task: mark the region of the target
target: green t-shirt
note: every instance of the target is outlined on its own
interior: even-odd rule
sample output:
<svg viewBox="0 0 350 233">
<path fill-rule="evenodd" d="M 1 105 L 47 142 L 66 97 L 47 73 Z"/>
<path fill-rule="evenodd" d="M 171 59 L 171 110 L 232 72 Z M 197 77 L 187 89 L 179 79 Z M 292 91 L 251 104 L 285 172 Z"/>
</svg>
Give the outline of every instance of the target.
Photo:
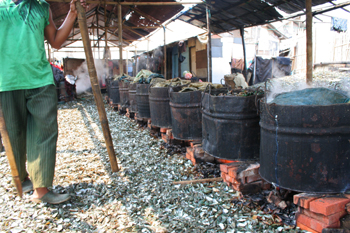
<svg viewBox="0 0 350 233">
<path fill-rule="evenodd" d="M 54 84 L 53 76 L 51 67 L 46 57 L 44 41 L 44 29 L 49 23 L 49 4 L 43 0 L 17 0 L 16 4 L 13 0 L 0 0 L 0 92 L 5 91 L 28 89 L 39 88 L 47 85 Z"/>
</svg>

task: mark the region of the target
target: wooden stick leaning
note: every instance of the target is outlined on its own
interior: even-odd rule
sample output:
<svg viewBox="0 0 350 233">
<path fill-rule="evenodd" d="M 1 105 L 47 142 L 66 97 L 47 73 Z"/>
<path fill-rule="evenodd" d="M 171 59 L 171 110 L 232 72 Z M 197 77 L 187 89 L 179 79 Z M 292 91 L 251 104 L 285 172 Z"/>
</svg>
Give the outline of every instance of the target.
<svg viewBox="0 0 350 233">
<path fill-rule="evenodd" d="M 178 181 L 172 183 L 175 185 L 180 184 L 184 185 L 185 184 L 203 183 L 214 182 L 219 182 L 223 180 L 221 177 L 216 177 L 218 178 L 212 178 L 202 179 L 196 180 L 192 180 Z"/>
<path fill-rule="evenodd" d="M 80 2 L 81 1 L 77 1 L 76 6 L 78 13 L 78 21 L 81 34 L 84 46 L 84 49 L 90 78 L 92 90 L 94 95 L 95 100 L 98 111 L 103 133 L 105 139 L 107 150 L 109 157 L 112 171 L 115 172 L 119 171 L 115 153 L 111 136 L 105 109 L 98 80 L 93 58 L 90 41 L 89 37 L 85 11 Z"/>
<path fill-rule="evenodd" d="M 6 126 L 5 120 L 3 114 L 1 102 L 0 100 L 0 131 L 3 141 L 6 153 L 9 163 L 13 179 L 17 190 L 18 196 L 22 198 L 22 185 L 21 181 L 19 177 L 19 173 L 17 167 L 11 144 Z"/>
</svg>

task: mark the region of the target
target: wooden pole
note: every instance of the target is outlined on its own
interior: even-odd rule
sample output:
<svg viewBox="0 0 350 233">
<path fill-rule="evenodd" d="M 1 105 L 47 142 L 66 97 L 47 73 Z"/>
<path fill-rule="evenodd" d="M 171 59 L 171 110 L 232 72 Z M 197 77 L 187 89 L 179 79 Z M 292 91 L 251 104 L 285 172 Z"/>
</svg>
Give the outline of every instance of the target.
<svg viewBox="0 0 350 233">
<path fill-rule="evenodd" d="M 208 73 L 208 82 L 212 82 L 212 58 L 211 41 L 211 34 L 210 17 L 210 10 L 208 6 L 206 6 L 206 12 L 207 26 L 208 36 L 207 53 L 207 63 L 208 69 L 207 67 Z"/>
<path fill-rule="evenodd" d="M 179 181 L 173 182 L 174 185 L 181 184 L 191 184 L 200 183 L 217 182 L 221 182 L 223 179 L 220 177 L 216 178 L 211 178 L 203 179 L 195 180 L 191 180 Z"/>
<path fill-rule="evenodd" d="M 97 48 L 98 52 L 98 57 L 100 60 L 100 38 L 99 31 L 99 27 L 97 27 L 97 45 L 98 49 Z M 96 18 L 97 26 L 99 25 L 98 9 L 99 5 L 96 9 Z"/>
<path fill-rule="evenodd" d="M 123 59 L 122 42 L 123 44 L 122 37 L 122 7 L 119 3 L 118 8 L 118 22 L 119 26 L 118 30 L 119 42 L 119 69 L 120 75 L 122 75 L 124 71 L 123 70 Z"/>
<path fill-rule="evenodd" d="M 166 64 L 167 59 L 167 55 L 166 50 L 167 50 L 166 41 L 166 29 L 164 25 L 163 27 L 164 35 L 164 39 L 163 54 L 163 58 L 164 74 L 164 78 L 167 79 L 167 62 Z"/>
<path fill-rule="evenodd" d="M 201 1 L 186 2 L 182 1 L 178 2 L 125 2 L 111 1 L 107 1 L 106 4 L 109 5 L 121 5 L 132 6 L 136 5 L 147 6 L 159 6 L 172 5 L 176 5 L 191 4 L 189 5 L 198 4 L 205 4 L 205 2 Z M 87 0 L 86 3 L 89 4 L 103 4 L 105 3 L 101 0 L 102 1 L 92 0 Z M 69 3 L 72 1 L 70 0 L 49 0 L 46 2 L 52 2 Z"/>
<path fill-rule="evenodd" d="M 312 45 L 312 9 L 311 11 L 312 4 L 312 0 L 306 0 L 306 71 L 307 69 L 306 76 L 306 82 L 309 84 L 313 83 L 312 82 L 313 62 L 312 63 L 313 58 L 312 54 L 313 50 Z"/>
<path fill-rule="evenodd" d="M 8 133 L 6 126 L 5 120 L 3 114 L 1 102 L 1 99 L 0 102 L 0 131 L 4 145 L 5 149 L 6 155 L 8 159 L 13 179 L 17 190 L 17 194 L 22 198 L 22 184 L 20 179 L 19 174 L 15 160 L 15 158 L 13 152 L 12 147 Z"/>
<path fill-rule="evenodd" d="M 92 54 L 91 45 L 89 40 L 87 23 L 86 18 L 86 14 L 84 9 L 79 1 L 76 1 L 76 6 L 78 13 L 78 21 L 83 41 L 86 58 L 92 89 L 98 111 L 103 133 L 105 139 L 107 150 L 109 157 L 112 171 L 115 172 L 119 171 L 115 153 L 108 123 L 108 121 L 105 110 L 100 88 L 98 82 L 97 75 Z"/>
<path fill-rule="evenodd" d="M 244 28 L 242 28 L 244 27 L 240 28 L 240 33 L 241 35 L 243 48 L 244 62 L 243 75 L 247 81 L 247 71 L 246 62 L 247 64 L 246 59 L 246 48 L 245 43 L 244 32 Z"/>
</svg>

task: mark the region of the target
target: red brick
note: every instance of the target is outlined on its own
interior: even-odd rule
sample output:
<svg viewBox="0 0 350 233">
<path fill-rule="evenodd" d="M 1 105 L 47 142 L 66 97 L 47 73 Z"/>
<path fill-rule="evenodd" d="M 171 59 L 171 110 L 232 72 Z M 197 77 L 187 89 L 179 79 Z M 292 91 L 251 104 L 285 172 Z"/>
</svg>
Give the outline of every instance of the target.
<svg viewBox="0 0 350 233">
<path fill-rule="evenodd" d="M 336 197 L 323 197 L 325 198 L 320 198 L 316 200 L 310 202 L 310 211 L 328 216 L 329 215 L 345 210 L 345 205 L 350 202 L 350 199 L 346 198 Z"/>
<path fill-rule="evenodd" d="M 234 162 L 233 163 L 221 164 L 220 165 L 220 170 L 226 173 L 228 173 L 228 169 L 232 167 L 233 167 L 240 165 Z"/>
<path fill-rule="evenodd" d="M 242 180 L 242 183 L 250 183 L 260 180 L 262 180 L 261 176 L 258 174 L 256 175 L 251 175 L 253 176 L 244 177 L 246 178 Z"/>
<path fill-rule="evenodd" d="M 231 183 L 237 185 L 241 184 L 240 180 L 238 180 L 232 177 L 228 176 L 225 178 Z"/>
<path fill-rule="evenodd" d="M 162 133 L 166 133 L 166 132 L 168 128 L 160 128 L 160 132 Z"/>
<path fill-rule="evenodd" d="M 306 226 L 305 225 L 298 222 L 297 223 L 297 227 L 298 227 L 303 230 L 313 233 L 322 233 L 317 231 L 316 231 Z"/>
<path fill-rule="evenodd" d="M 226 182 L 228 180 L 226 179 L 227 173 L 221 172 L 221 176 L 224 181 Z"/>
<path fill-rule="evenodd" d="M 196 165 L 196 161 L 195 158 L 192 157 L 191 160 L 193 165 Z"/>
<path fill-rule="evenodd" d="M 229 176 L 234 177 L 232 178 L 236 178 L 238 174 L 237 173 L 238 167 L 230 167 L 229 169 L 228 167 L 228 172 Z"/>
<path fill-rule="evenodd" d="M 260 174 L 259 173 L 259 167 L 253 166 L 255 167 L 249 167 L 246 169 L 242 171 L 238 174 L 238 178 L 245 179 L 245 177 L 256 175 Z"/>
<path fill-rule="evenodd" d="M 300 207 L 307 209 L 309 209 L 309 206 L 310 202 L 315 200 L 319 198 L 321 196 L 317 195 L 304 193 L 300 193 L 298 194 L 293 196 L 293 200 L 294 204 Z"/>
<path fill-rule="evenodd" d="M 188 147 L 186 149 L 186 153 L 190 154 L 192 158 L 194 156 L 193 149 L 194 148 Z"/>
<path fill-rule="evenodd" d="M 321 232 L 322 232 L 322 229 L 327 228 L 336 228 L 340 227 L 340 221 L 330 224 L 326 224 L 317 220 L 307 216 L 303 214 L 297 213 L 296 216 L 296 222 L 299 223 L 300 223 L 316 231 Z"/>
<path fill-rule="evenodd" d="M 345 210 L 341 212 L 340 212 L 327 216 L 320 214 L 315 213 L 306 209 L 299 207 L 299 213 L 300 213 L 312 218 L 329 225 L 331 224 L 339 221 L 341 217 L 342 217 L 348 213 Z"/>
<path fill-rule="evenodd" d="M 169 136 L 173 135 L 172 134 L 172 129 L 167 129 L 166 134 Z"/>
</svg>

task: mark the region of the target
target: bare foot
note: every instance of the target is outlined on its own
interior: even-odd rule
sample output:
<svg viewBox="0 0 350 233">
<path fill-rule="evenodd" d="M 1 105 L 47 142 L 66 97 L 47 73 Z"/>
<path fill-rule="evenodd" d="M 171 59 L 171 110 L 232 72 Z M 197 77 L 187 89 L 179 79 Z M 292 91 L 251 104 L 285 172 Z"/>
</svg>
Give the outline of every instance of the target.
<svg viewBox="0 0 350 233">
<path fill-rule="evenodd" d="M 32 198 L 38 198 L 38 199 L 42 198 L 45 194 L 49 192 L 49 190 L 45 187 L 40 187 L 42 188 L 38 188 L 34 189 L 34 191 L 32 195 Z"/>
</svg>

